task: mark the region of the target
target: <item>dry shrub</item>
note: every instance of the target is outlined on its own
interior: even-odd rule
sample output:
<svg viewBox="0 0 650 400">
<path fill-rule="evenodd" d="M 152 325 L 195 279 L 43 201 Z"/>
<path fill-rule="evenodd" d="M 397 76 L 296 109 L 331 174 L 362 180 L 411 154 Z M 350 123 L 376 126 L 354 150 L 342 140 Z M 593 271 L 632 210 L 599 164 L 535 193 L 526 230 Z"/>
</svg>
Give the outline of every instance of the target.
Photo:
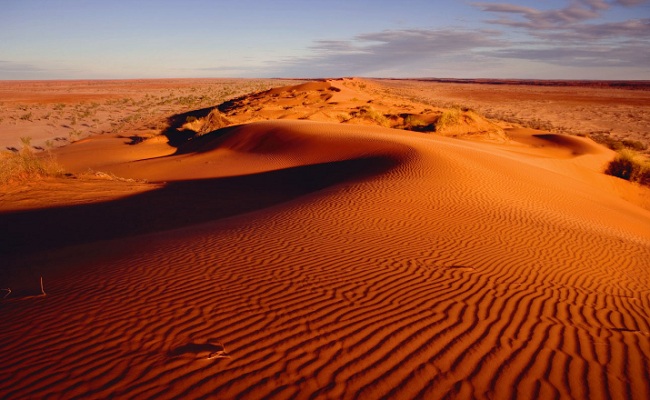
<svg viewBox="0 0 650 400">
<path fill-rule="evenodd" d="M 444 111 L 437 120 L 435 125 L 436 131 L 440 131 L 446 128 L 457 126 L 461 122 L 462 112 L 461 108 L 453 108 Z"/>
<path fill-rule="evenodd" d="M 14 182 L 21 182 L 48 177 L 62 176 L 64 172 L 61 166 L 57 164 L 53 156 L 49 151 L 39 154 L 34 153 L 29 145 L 29 139 L 25 139 L 23 148 L 17 152 L 13 152 L 5 151 L 0 153 L 0 184 L 6 184 Z"/>
<path fill-rule="evenodd" d="M 404 117 L 404 121 L 401 127 L 402 129 L 421 132 L 435 131 L 435 124 L 431 124 L 419 118 L 415 115 L 409 114 Z"/>
<path fill-rule="evenodd" d="M 359 110 L 354 116 L 357 117 L 373 121 L 380 125 L 385 127 L 389 126 L 389 122 L 387 118 L 377 110 L 370 106 L 362 106 Z"/>
<path fill-rule="evenodd" d="M 614 160 L 611 161 L 605 172 L 610 175 L 615 176 L 630 181 L 639 183 L 643 185 L 650 186 L 650 164 L 641 155 L 629 150 L 621 150 Z"/>
</svg>

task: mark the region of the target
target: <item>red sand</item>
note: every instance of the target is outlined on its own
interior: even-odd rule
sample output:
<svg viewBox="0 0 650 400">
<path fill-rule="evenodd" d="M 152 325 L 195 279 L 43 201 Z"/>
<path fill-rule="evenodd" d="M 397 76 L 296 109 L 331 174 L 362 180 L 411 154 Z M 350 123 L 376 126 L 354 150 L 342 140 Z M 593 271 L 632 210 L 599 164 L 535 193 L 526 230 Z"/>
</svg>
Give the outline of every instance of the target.
<svg viewBox="0 0 650 400">
<path fill-rule="evenodd" d="M 43 203 L 59 201 L 57 208 L 33 205 L 0 214 L 7 276 L 1 277 L 17 289 L 0 304 L 2 311 L 0 393 L 5 398 L 83 397 L 90 398 L 474 398 L 649 398 L 650 390 L 650 212 L 620 197 L 636 194 L 636 187 L 600 172 L 613 153 L 587 139 L 513 129 L 510 143 L 469 141 L 373 126 L 307 121 L 260 121 L 212 132 L 177 147 L 146 140 L 135 146 L 105 135 L 59 149 L 59 161 L 74 173 L 90 166 L 118 176 L 159 182 L 97 181 L 97 186 L 118 189 L 113 201 L 90 193 L 81 205 L 66 204 L 60 197 L 73 190 L 59 180 L 43 181 Z M 20 208 L 21 198 L 8 194 L 5 210 Z M 39 294 L 38 276 L 43 276 L 46 296 L 26 297 Z"/>
</svg>

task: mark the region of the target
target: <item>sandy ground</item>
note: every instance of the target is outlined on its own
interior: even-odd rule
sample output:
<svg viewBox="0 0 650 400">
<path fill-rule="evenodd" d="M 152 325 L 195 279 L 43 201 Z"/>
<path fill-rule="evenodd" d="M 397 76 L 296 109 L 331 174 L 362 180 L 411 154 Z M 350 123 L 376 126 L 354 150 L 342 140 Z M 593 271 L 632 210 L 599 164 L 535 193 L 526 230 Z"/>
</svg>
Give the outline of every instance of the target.
<svg viewBox="0 0 650 400">
<path fill-rule="evenodd" d="M 91 135 L 111 133 L 134 134 L 157 132 L 164 128 L 167 116 L 205 106 L 218 104 L 230 98 L 284 84 L 288 84 L 292 81 L 264 79 L 168 79 L 164 80 L 114 80 L 92 81 L 0 81 L 0 149 L 21 148 L 21 137 L 32 138 L 32 145 L 41 148 L 51 146 L 58 147 Z"/>
<path fill-rule="evenodd" d="M 650 85 L 647 81 L 634 85 L 620 87 L 606 82 L 594 82 L 571 85 L 571 82 L 558 82 L 564 86 L 550 86 L 509 83 L 505 82 L 483 83 L 433 82 L 402 80 L 375 80 L 391 93 L 398 93 L 406 97 L 441 107 L 459 106 L 472 108 L 487 117 L 510 122 L 528 127 L 560 133 L 588 136 L 604 135 L 617 139 L 638 140 L 650 148 Z"/>
<path fill-rule="evenodd" d="M 0 205 L 2 272 L 0 286 L 12 289 L 0 304 L 2 310 L 0 396 L 4 398 L 428 398 L 649 398 L 650 390 L 650 211 L 642 207 L 649 197 L 644 189 L 601 172 L 614 153 L 586 138 L 514 127 L 468 114 L 460 115 L 456 127 L 437 134 L 396 129 L 422 119 L 422 130 L 445 110 L 395 95 L 374 96 L 380 84 L 358 80 L 337 80 L 276 89 L 170 117 L 162 135 L 140 133 L 138 141 L 120 133 L 87 138 L 55 150 L 60 163 L 75 175 L 89 169 L 106 173 L 89 178 L 50 179 L 5 188 Z"/>
</svg>

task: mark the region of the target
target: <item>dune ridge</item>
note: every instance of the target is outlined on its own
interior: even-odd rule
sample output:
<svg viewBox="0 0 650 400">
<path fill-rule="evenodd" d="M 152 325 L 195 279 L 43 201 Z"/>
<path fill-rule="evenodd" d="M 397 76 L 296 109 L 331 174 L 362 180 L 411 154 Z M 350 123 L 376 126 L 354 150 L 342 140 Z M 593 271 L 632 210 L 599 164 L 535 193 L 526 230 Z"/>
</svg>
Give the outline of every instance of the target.
<svg viewBox="0 0 650 400">
<path fill-rule="evenodd" d="M 588 170 L 561 169 L 563 163 L 606 155 L 581 143 L 550 136 L 539 138 L 571 154 L 558 161 L 553 149 L 524 150 L 368 126 L 302 121 L 271 121 L 233 127 L 156 157 L 123 159 L 102 164 L 106 171 L 178 184 L 193 179 L 208 187 L 224 179 L 239 179 L 237 186 L 256 174 L 264 185 L 249 184 L 249 194 L 237 193 L 212 209 L 206 207 L 221 191 L 203 193 L 179 212 L 177 218 L 194 213 L 188 224 L 177 221 L 149 232 L 124 232 L 89 243 L 70 241 L 67 247 L 8 257 L 12 270 L 44 276 L 48 296 L 27 301 L 18 298 L 0 303 L 6 319 L 0 337 L 4 358 L 0 376 L 0 392 L 4 397 L 245 398 L 628 398 L 650 398 L 650 213 L 607 192 Z M 245 198 L 254 206 L 242 213 L 211 214 Z M 0 215 L 14 227 L 30 212 Z M 88 159 L 98 160 L 102 150 L 87 143 Z M 337 169 L 344 166 L 328 184 L 312 185 Z M 312 166 L 325 168 L 320 175 L 305 174 Z M 283 195 L 266 204 L 265 197 L 274 192 Z M 154 196 L 151 212 L 163 207 Z M 114 218 L 96 210 L 93 218 Z M 285 177 L 267 180 L 279 172 Z"/>
</svg>

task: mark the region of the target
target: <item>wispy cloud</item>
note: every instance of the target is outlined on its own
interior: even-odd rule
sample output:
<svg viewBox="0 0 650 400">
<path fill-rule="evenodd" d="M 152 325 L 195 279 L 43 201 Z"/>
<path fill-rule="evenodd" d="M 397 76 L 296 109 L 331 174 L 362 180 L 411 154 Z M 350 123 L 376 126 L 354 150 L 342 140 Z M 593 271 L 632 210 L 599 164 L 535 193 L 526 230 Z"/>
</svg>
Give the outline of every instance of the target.
<svg viewBox="0 0 650 400">
<path fill-rule="evenodd" d="M 387 70 L 415 64 L 438 63 L 462 54 L 465 59 L 472 57 L 467 53 L 473 50 L 504 46 L 497 32 L 490 30 L 468 31 L 447 29 L 449 30 L 407 29 L 409 30 L 391 30 L 373 33 L 361 34 L 349 40 L 328 40 L 318 41 L 311 47 L 312 55 L 308 57 L 296 58 L 285 60 L 282 73 L 288 76 L 301 76 L 301 71 L 310 70 L 312 75 L 326 76 L 339 75 L 366 75 L 381 70 Z"/>
<path fill-rule="evenodd" d="M 647 50 L 647 46 L 637 44 L 632 42 L 623 46 L 612 48 L 608 46 L 559 47 L 541 48 L 527 48 L 515 47 L 497 50 L 491 55 L 496 57 L 535 61 L 564 66 L 579 67 L 585 68 L 594 67 L 637 67 L 650 65 L 650 54 Z"/>
<path fill-rule="evenodd" d="M 361 34 L 346 40 L 317 40 L 310 49 L 311 56 L 282 60 L 278 70 L 280 75 L 291 76 L 389 75 L 396 76 L 430 75 L 440 71 L 458 71 L 457 67 L 464 68 L 466 73 L 481 73 L 490 69 L 492 75 L 498 74 L 498 68 L 517 60 L 549 65 L 585 68 L 632 68 L 638 74 L 650 73 L 650 18 L 622 20 L 612 19 L 612 10 L 618 7 L 636 7 L 650 0 L 567 0 L 564 6 L 552 9 L 545 9 L 500 2 L 478 2 L 471 5 L 485 13 L 485 21 L 491 29 L 415 29 L 391 30 Z"/>
<path fill-rule="evenodd" d="M 21 73 L 28 72 L 41 72 L 45 70 L 34 65 L 25 63 L 21 63 L 5 60 L 0 60 L 0 72 L 6 73 L 21 72 Z"/>
<path fill-rule="evenodd" d="M 648 0 L 618 0 L 614 2 L 616 3 L 624 6 L 628 6 L 639 5 L 644 3 L 648 3 Z"/>
<path fill-rule="evenodd" d="M 0 60 L 0 79 L 65 79 L 79 77 L 78 75 L 82 70 L 70 68 L 63 66 L 40 65 L 36 64 L 9 60 Z"/>
<path fill-rule="evenodd" d="M 594 39 L 599 39 L 604 37 L 629 36 L 649 38 L 650 34 L 650 18 L 634 19 L 615 22 L 595 22 L 601 19 L 611 7 L 620 6 L 629 7 L 647 3 L 649 0 L 620 0 L 610 3 L 600 0 L 572 0 L 564 8 L 545 10 L 505 3 L 471 3 L 475 7 L 485 12 L 497 15 L 500 18 L 487 20 L 488 23 L 513 28 L 521 28 L 527 31 L 533 36 L 544 37 L 546 32 L 557 32 L 566 34 L 570 37 L 580 37 L 584 39 L 592 34 Z"/>
<path fill-rule="evenodd" d="M 585 67 L 598 67 L 619 66 L 648 68 L 650 49 L 650 18 L 607 21 L 611 9 L 618 7 L 631 7 L 641 5 L 649 0 L 618 0 L 614 1 L 594 0 L 571 0 L 565 7 L 545 10 L 506 3 L 471 3 L 475 7 L 498 18 L 485 21 L 494 26 L 501 26 L 505 36 L 508 30 L 514 30 L 527 35 L 526 39 L 511 43 L 508 47 L 496 50 L 491 54 L 496 57 L 511 58 L 535 61 L 551 64 Z"/>
</svg>

